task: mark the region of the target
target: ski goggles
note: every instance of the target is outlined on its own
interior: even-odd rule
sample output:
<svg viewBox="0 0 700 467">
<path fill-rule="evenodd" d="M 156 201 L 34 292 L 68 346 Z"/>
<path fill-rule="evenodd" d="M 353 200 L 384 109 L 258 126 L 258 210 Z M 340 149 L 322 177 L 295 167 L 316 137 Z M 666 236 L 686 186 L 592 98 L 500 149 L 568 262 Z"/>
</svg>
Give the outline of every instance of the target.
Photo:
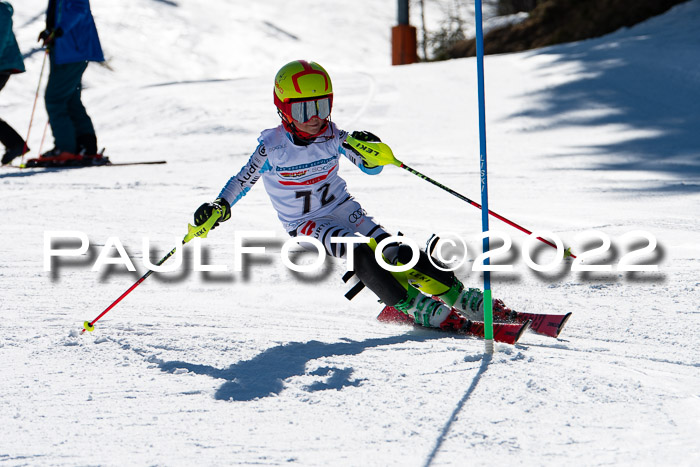
<svg viewBox="0 0 700 467">
<path fill-rule="evenodd" d="M 301 123 L 305 123 L 315 116 L 323 120 L 327 119 L 330 115 L 332 106 L 332 95 L 312 100 L 294 101 L 282 104 L 284 113 L 290 116 L 296 121 Z"/>
</svg>

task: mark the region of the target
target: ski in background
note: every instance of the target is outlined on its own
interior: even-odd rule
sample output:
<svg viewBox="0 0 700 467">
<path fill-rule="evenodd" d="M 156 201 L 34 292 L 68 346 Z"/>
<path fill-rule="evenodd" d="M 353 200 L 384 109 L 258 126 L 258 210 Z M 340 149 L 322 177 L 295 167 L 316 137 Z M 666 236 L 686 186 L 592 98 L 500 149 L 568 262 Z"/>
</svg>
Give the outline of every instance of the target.
<svg viewBox="0 0 700 467">
<path fill-rule="evenodd" d="M 65 169 L 69 168 L 73 169 L 91 167 L 120 166 L 144 165 L 164 164 L 168 162 L 164 160 L 154 161 L 113 162 L 108 157 L 104 155 L 104 147 L 99 153 L 93 156 L 85 156 L 65 153 L 67 156 L 45 157 L 41 157 L 30 159 L 24 164 L 18 166 L 8 165 L 4 165 L 3 167 L 18 169 L 32 169 L 36 168 L 51 169 Z"/>
</svg>

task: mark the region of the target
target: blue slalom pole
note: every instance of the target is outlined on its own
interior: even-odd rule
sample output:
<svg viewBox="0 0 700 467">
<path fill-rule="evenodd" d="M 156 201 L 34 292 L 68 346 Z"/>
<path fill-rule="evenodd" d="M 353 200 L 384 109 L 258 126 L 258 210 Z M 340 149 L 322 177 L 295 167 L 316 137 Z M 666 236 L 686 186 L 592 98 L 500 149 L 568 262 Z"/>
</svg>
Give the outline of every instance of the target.
<svg viewBox="0 0 700 467">
<path fill-rule="evenodd" d="M 482 233 L 489 231 L 487 168 L 486 133 L 485 112 L 484 71 L 484 61 L 482 5 L 481 0 L 475 0 L 475 7 L 477 63 L 478 98 L 479 116 L 480 160 L 482 218 Z M 490 271 L 483 271 L 484 277 L 484 291 L 483 300 L 484 322 L 485 351 L 488 355 L 494 352 L 493 330 L 493 305 L 490 280 Z M 483 252 L 486 253 L 490 250 L 489 239 L 486 235 L 483 240 Z M 490 260 L 487 256 L 484 260 L 485 269 L 490 265 Z"/>
</svg>

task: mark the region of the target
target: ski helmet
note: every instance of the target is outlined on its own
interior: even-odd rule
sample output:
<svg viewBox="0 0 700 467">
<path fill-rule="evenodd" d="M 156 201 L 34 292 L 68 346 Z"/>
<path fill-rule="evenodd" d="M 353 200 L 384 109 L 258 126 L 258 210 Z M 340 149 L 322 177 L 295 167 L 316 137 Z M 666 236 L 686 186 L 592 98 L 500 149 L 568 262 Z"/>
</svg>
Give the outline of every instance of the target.
<svg viewBox="0 0 700 467">
<path fill-rule="evenodd" d="M 286 64 L 276 74 L 274 86 L 274 102 L 286 130 L 304 139 L 317 136 L 326 130 L 330 119 L 333 97 L 333 91 L 330 77 L 323 67 L 316 63 L 302 60 L 297 60 Z M 310 135 L 299 130 L 295 127 L 294 122 L 304 123 L 315 116 L 326 121 L 318 135 Z"/>
</svg>

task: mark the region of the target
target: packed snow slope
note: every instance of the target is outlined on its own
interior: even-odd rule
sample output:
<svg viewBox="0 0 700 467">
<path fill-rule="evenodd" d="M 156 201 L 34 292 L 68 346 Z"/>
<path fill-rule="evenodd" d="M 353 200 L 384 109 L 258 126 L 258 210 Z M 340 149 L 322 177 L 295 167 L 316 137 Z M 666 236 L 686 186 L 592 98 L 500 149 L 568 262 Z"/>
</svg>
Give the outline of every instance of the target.
<svg viewBox="0 0 700 467">
<path fill-rule="evenodd" d="M 494 294 L 516 310 L 574 314 L 559 340 L 526 333 L 516 346 L 499 345 L 492 358 L 483 358 L 483 341 L 376 322 L 381 307 L 369 291 L 345 301 L 344 264 L 332 261 L 310 273 L 293 273 L 281 263 L 280 250 L 286 237 L 261 185 L 235 205 L 233 217 L 200 243 L 184 246 L 184 264 L 174 271 L 153 274 L 97 323 L 95 331 L 80 336 L 83 321 L 93 319 L 146 272 L 142 257 L 156 261 L 180 243 L 196 206 L 212 199 L 252 153 L 260 131 L 279 122 L 272 101 L 273 73 L 287 61 L 300 58 L 319 61 L 332 74 L 335 91 L 334 120 L 342 129 L 369 129 L 389 144 L 400 160 L 473 199 L 480 200 L 475 60 L 468 59 L 390 68 L 390 30 L 395 18 L 395 1 L 326 2 L 311 9 L 303 1 L 125 0 L 92 4 L 110 69 L 91 64 L 84 78 L 84 101 L 112 161 L 168 160 L 167 165 L 54 170 L 0 170 L 0 214 L 4 233 L 0 247 L 0 376 L 0 461 L 5 465 L 539 465 L 700 465 L 700 233 L 700 59 L 700 1 L 694 0 L 635 27 L 599 39 L 518 54 L 485 58 L 490 208 L 531 230 L 549 232 L 580 255 L 610 240 L 610 249 L 588 255 L 585 264 L 610 265 L 610 272 L 574 272 L 570 258 L 548 272 L 536 272 L 523 259 L 528 237 L 494 218 L 490 227 L 510 236 L 514 246 L 494 259 L 514 270 L 492 273 Z M 387 228 L 423 243 L 433 231 L 466 239 L 470 258 L 456 272 L 471 287 L 483 284 L 473 260 L 480 251 L 480 211 L 395 166 L 371 178 L 344 161 L 340 167 L 353 195 Z M 43 21 L 44 0 L 15 1 L 15 28 L 29 72 L 12 78 L 0 95 L 0 115 L 24 134 L 28 124 L 44 52 L 30 53 Z M 53 259 L 45 271 L 45 234 L 54 231 L 83 232 L 91 245 L 80 257 Z M 267 251 L 248 258 L 242 271 L 235 271 L 235 235 L 248 231 L 273 232 L 251 243 Z M 33 156 L 39 150 L 46 114 L 40 99 L 30 139 Z M 130 273 L 122 263 L 104 267 L 119 243 L 137 267 Z M 633 263 L 657 266 L 657 271 L 623 272 L 620 261 L 642 248 Z M 543 265 L 553 260 L 553 249 L 532 246 L 531 256 Z M 198 263 L 226 267 L 226 271 L 196 272 Z M 80 242 L 68 239 L 52 246 L 75 249 Z"/>
</svg>

